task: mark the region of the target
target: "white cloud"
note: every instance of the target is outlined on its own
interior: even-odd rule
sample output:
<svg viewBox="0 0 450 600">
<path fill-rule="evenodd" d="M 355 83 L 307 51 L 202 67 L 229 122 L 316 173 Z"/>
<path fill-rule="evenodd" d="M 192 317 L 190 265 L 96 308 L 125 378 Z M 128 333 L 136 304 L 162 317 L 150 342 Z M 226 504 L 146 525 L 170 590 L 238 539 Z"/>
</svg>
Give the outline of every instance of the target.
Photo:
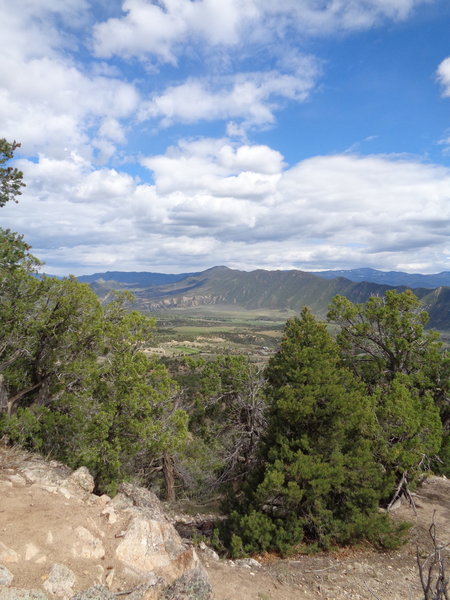
<svg viewBox="0 0 450 600">
<path fill-rule="evenodd" d="M 271 0 L 199 0 L 193 3 L 182 0 L 124 0 L 123 5 L 124 16 L 112 18 L 95 26 L 94 47 L 98 56 L 107 57 L 118 55 L 125 57 L 155 55 L 162 61 L 176 63 L 178 46 L 197 40 L 206 42 L 208 46 L 232 46 L 251 41 L 266 41 L 285 36 L 286 31 L 293 29 L 304 35 L 321 35 L 336 31 L 346 31 L 366 29 L 375 26 L 385 19 L 401 20 L 406 18 L 416 6 L 433 0 L 339 0 L 320 2 L 313 0 L 285 0 L 281 3 L 276 3 Z"/>
<path fill-rule="evenodd" d="M 84 26 L 89 13 L 87 1 L 79 0 L 66 0 L 56 3 L 43 0 L 32 1 L 19 0 L 20 10 L 8 10 L 4 2 L 0 2 L 0 36 L 4 44 L 0 64 L 0 120 L 2 124 L 2 135 L 8 138 L 21 140 L 25 152 L 31 154 L 42 152 L 60 157 L 66 156 L 68 149 L 83 152 L 88 156 L 95 148 L 91 143 L 93 137 L 97 137 L 97 145 L 123 142 L 125 138 L 121 121 L 130 117 L 136 109 L 139 102 L 139 94 L 134 86 L 115 77 L 102 74 L 92 74 L 70 57 L 75 44 L 69 30 L 60 28 L 59 23 L 72 26 Z"/>
<path fill-rule="evenodd" d="M 310 269 L 367 266 L 431 272 L 450 269 L 450 169 L 394 156 L 360 156 L 351 154 L 313 157 L 287 169 L 280 154 L 267 146 L 236 145 L 225 139 L 204 139 L 181 143 L 164 154 L 143 159 L 143 163 L 153 171 L 155 184 L 149 185 L 113 169 L 93 170 L 88 161 L 75 154 L 62 161 L 41 156 L 39 163 L 20 161 L 28 184 L 20 204 L 2 208 L 2 224 L 23 231 L 39 257 L 49 261 L 50 272 L 59 261 L 59 272 L 70 272 L 78 264 L 77 273 L 116 269 L 123 270 L 190 271 L 225 263 L 240 268 L 297 268 Z"/>
<path fill-rule="evenodd" d="M 265 13 L 281 20 L 285 28 L 292 27 L 304 33 L 311 35 L 319 35 L 328 34 L 333 31 L 348 31 L 368 29 L 387 19 L 400 20 L 407 18 L 415 7 L 434 0 L 330 0 L 326 2 L 318 2 L 314 0 L 287 0 L 279 5 L 268 0 L 259 0 L 258 4 Z"/>
<path fill-rule="evenodd" d="M 28 185 L 19 205 L 2 208 L 2 225 L 24 232 L 39 256 L 65 273 L 79 263 L 79 272 L 105 269 L 190 270 L 222 263 L 248 268 L 253 266 L 314 268 L 369 265 L 377 267 L 429 270 L 450 269 L 450 174 L 448 169 L 394 156 L 318 155 L 287 169 L 281 154 L 265 144 L 253 145 L 246 137 L 251 128 L 263 128 L 275 122 L 277 112 L 286 102 L 302 102 L 310 97 L 320 75 L 320 62 L 289 47 L 292 39 L 300 49 L 303 36 L 366 29 L 388 19 L 405 19 L 423 0 L 285 0 L 281 3 L 265 0 L 125 0 L 123 15 L 117 17 L 118 1 L 107 9 L 115 17 L 98 24 L 90 38 L 95 3 L 87 0 L 18 0 L 13 4 L 0 0 L 0 35 L 3 45 L 0 67 L 0 104 L 1 136 L 22 141 L 26 156 L 35 153 L 35 161 L 19 160 Z M 135 134 L 134 147 L 145 146 L 147 119 L 162 125 L 224 120 L 229 138 L 180 141 L 166 151 L 141 158 L 141 164 L 153 173 L 152 185 L 116 169 L 95 167 L 96 160 L 117 159 L 117 145 L 126 144 L 130 130 Z M 136 60 L 125 66 L 137 78 L 127 81 L 120 73 L 123 58 L 153 60 L 175 64 L 183 56 L 182 74 L 207 61 L 206 67 L 174 85 L 172 65 L 156 80 L 155 72 L 135 70 Z M 444 59 L 436 72 L 445 96 L 450 96 L 450 58 Z M 262 47 L 268 54 L 259 55 L 250 72 L 248 66 Z M 94 46 L 100 61 L 88 55 L 90 41 Z"/>
<path fill-rule="evenodd" d="M 449 98 L 450 94 L 450 57 L 448 57 L 442 61 L 439 66 L 437 72 L 437 77 L 439 81 L 443 87 L 443 95 Z"/>
<path fill-rule="evenodd" d="M 274 111 L 279 107 L 279 102 L 284 99 L 302 102 L 308 97 L 315 84 L 320 72 L 318 61 L 312 57 L 305 56 L 296 61 L 296 70 L 291 72 L 283 72 L 276 70 L 257 72 L 238 73 L 232 76 L 225 76 L 208 79 L 204 78 L 191 78 L 181 84 L 167 88 L 162 94 L 155 94 L 149 101 L 142 104 L 139 117 L 143 120 L 154 118 L 159 119 L 164 127 L 177 122 L 192 123 L 201 120 L 219 120 L 242 119 L 246 125 L 264 125 L 273 123 L 275 119 Z"/>
<path fill-rule="evenodd" d="M 258 16 L 258 11 L 253 1 L 225 0 L 202 0 L 198 2 L 187 2 L 183 0 L 164 0 L 158 3 L 144 0 L 125 0 L 122 7 L 126 15 L 120 18 L 112 18 L 103 23 L 97 24 L 94 30 L 94 44 L 97 55 L 101 57 L 109 57 L 115 54 L 127 57 L 151 54 L 158 56 L 162 61 L 176 63 L 176 58 L 173 47 L 190 36 L 199 37 L 213 45 L 219 44 L 232 45 L 238 43 L 241 24 L 247 20 Z"/>
<path fill-rule="evenodd" d="M 177 192 L 202 193 L 214 190 L 214 194 L 221 197 L 225 195 L 250 198 L 265 195 L 273 190 L 281 172 L 284 160 L 280 153 L 266 146 L 234 146 L 227 140 L 203 139 L 195 142 L 182 142 L 176 147 L 172 148 L 164 155 L 143 158 L 142 164 L 153 171 L 157 193 L 168 194 Z"/>
</svg>

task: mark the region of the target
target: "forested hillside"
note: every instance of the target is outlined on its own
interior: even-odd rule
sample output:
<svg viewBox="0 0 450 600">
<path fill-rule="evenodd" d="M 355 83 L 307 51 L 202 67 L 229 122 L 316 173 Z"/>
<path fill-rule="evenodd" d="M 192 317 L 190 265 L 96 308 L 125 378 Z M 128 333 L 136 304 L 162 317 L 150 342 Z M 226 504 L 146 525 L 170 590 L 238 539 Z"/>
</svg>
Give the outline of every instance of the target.
<svg viewBox="0 0 450 600">
<path fill-rule="evenodd" d="M 5 440 L 56 458 L 74 467 L 86 465 L 93 474 L 97 492 L 113 492 L 121 481 L 130 479 L 154 488 L 171 501 L 178 495 L 204 500 L 220 497 L 226 518 L 216 536 L 216 546 L 234 556 L 263 551 L 287 553 L 306 544 L 322 549 L 366 539 L 379 548 L 392 548 L 401 542 L 405 527 L 394 524 L 380 506 L 387 507 L 401 494 L 408 496 L 423 474 L 432 471 L 450 475 L 450 359 L 435 332 L 425 330 L 429 317 L 413 292 L 388 289 L 384 295 L 370 296 L 369 285 L 339 280 L 324 282 L 324 289 L 315 276 L 294 272 L 275 272 L 270 290 L 265 270 L 244 274 L 221 267 L 167 286 L 193 296 L 199 289 L 230 301 L 238 296 L 240 304 L 282 302 L 282 294 L 287 293 L 286 306 L 299 299 L 299 281 L 304 282 L 302 300 L 315 308 L 329 301 L 328 320 L 338 331 L 337 337 L 307 308 L 287 322 L 281 345 L 267 365 L 253 363 L 245 356 L 220 356 L 210 360 L 182 359 L 162 362 L 146 350 L 155 322 L 131 308 L 130 294 L 110 294 L 103 304 L 88 286 L 73 279 L 35 278 L 38 262 L 19 233 L 0 230 L 0 435 Z M 1 205 L 19 195 L 23 175 L 14 169 L 1 168 Z M 15 146 L 2 141 L 3 163 L 10 159 Z M 356 291 L 353 300 L 336 293 L 341 285 Z"/>
<path fill-rule="evenodd" d="M 102 300 L 109 298 L 113 290 L 126 289 L 132 291 L 135 297 L 134 306 L 142 310 L 153 312 L 174 308 L 182 309 L 200 306 L 237 307 L 249 310 L 258 309 L 284 310 L 288 309 L 299 311 L 305 306 L 310 307 L 316 315 L 325 317 L 329 303 L 335 295 L 340 294 L 354 302 L 364 302 L 374 295 L 382 295 L 394 286 L 366 281 L 357 282 L 341 277 L 326 279 L 314 274 L 296 270 L 282 271 L 269 271 L 261 269 L 249 272 L 241 271 L 222 266 L 212 268 L 202 272 L 185 276 L 171 283 L 145 283 L 145 275 L 141 273 L 139 283 L 130 283 L 135 278 L 132 274 L 120 273 L 115 281 L 111 276 L 93 280 L 89 278 L 92 287 Z M 426 287 L 413 290 L 416 296 L 421 299 L 429 315 L 428 326 L 445 330 L 450 329 L 450 288 L 441 287 L 433 291 Z M 407 289 L 406 285 L 394 287 L 400 291 Z M 147 274 L 150 281 L 155 274 Z"/>
</svg>

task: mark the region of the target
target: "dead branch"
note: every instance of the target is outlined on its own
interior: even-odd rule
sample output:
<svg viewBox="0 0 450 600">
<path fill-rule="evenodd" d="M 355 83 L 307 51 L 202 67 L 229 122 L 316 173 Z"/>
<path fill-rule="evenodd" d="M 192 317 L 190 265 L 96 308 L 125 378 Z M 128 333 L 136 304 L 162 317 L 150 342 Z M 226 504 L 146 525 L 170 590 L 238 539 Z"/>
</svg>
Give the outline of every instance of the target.
<svg viewBox="0 0 450 600">
<path fill-rule="evenodd" d="M 445 549 L 450 546 L 450 542 L 445 544 L 439 544 L 436 531 L 435 514 L 434 510 L 432 523 L 429 529 L 429 534 L 432 541 L 432 550 L 422 563 L 420 560 L 418 544 L 416 547 L 416 556 L 420 580 L 424 595 L 423 600 L 449 600 L 448 580 L 446 574 L 446 556 Z"/>
</svg>

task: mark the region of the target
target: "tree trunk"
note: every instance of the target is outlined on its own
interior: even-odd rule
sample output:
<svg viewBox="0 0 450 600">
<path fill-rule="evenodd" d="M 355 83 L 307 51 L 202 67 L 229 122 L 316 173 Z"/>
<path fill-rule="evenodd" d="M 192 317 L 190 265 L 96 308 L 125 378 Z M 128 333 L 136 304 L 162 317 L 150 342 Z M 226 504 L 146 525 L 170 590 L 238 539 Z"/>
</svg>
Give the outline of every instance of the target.
<svg viewBox="0 0 450 600">
<path fill-rule="evenodd" d="M 8 395 L 6 387 L 4 383 L 4 376 L 0 374 L 0 414 L 6 413 L 10 412 L 8 410 Z"/>
<path fill-rule="evenodd" d="M 163 473 L 165 482 L 167 501 L 171 502 L 175 501 L 176 497 L 175 492 L 175 486 L 174 465 L 173 458 L 169 453 L 164 453 L 163 458 Z"/>
</svg>

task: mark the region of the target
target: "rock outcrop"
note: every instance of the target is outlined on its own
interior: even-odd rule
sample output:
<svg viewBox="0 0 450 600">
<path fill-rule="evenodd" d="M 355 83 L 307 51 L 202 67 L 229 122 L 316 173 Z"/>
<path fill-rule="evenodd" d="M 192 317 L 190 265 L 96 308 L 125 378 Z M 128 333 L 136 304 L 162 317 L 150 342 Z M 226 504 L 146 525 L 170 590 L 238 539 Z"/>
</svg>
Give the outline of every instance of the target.
<svg viewBox="0 0 450 600">
<path fill-rule="evenodd" d="M 41 600 L 109 600 L 123 595 L 129 600 L 208 600 L 211 596 L 211 590 L 206 573 L 193 546 L 185 544 L 167 517 L 157 497 L 151 491 L 128 484 L 123 484 L 114 498 L 93 495 L 94 480 L 84 466 L 73 472 L 55 461 L 47 462 L 38 457 L 0 447 L 0 600 L 19 600 L 23 598 L 35 598 Z"/>
</svg>

